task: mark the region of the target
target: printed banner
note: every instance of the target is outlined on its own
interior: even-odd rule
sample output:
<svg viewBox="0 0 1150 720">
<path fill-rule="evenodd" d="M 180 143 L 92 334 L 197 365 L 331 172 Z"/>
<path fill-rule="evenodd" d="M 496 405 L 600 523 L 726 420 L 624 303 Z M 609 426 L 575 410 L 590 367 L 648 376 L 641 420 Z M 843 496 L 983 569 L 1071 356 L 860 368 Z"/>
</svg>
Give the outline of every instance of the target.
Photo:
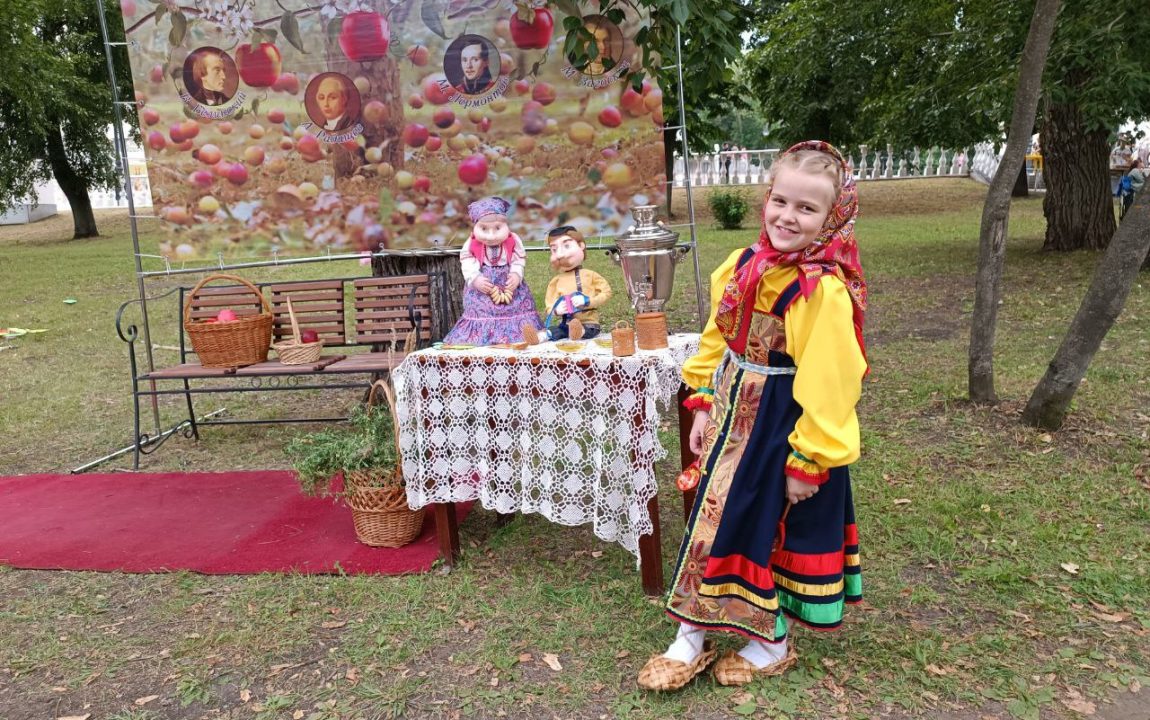
<svg viewBox="0 0 1150 720">
<path fill-rule="evenodd" d="M 466 204 L 481 197 L 498 194 L 514 204 L 510 224 L 528 243 L 542 242 L 549 227 L 575 224 L 589 237 L 615 235 L 628 227 L 632 205 L 662 203 L 665 198 L 662 91 L 649 79 L 638 92 L 627 81 L 639 55 L 632 38 L 650 21 L 629 6 L 608 16 L 592 11 L 571 21 L 556 8 L 489 0 L 208 0 L 122 0 L 155 210 L 166 228 L 160 251 L 173 259 L 312 256 L 379 249 L 462 245 L 470 233 Z M 565 53 L 565 28 L 577 35 L 576 51 Z"/>
</svg>

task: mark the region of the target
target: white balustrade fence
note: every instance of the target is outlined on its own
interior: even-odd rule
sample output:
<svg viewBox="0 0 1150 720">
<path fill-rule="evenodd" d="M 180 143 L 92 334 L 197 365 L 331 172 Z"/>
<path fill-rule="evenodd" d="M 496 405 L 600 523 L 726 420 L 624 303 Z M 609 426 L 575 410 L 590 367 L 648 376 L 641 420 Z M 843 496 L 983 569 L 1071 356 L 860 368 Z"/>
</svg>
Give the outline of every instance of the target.
<svg viewBox="0 0 1150 720">
<path fill-rule="evenodd" d="M 998 169 L 1003 154 L 1005 150 L 1005 145 L 997 146 L 992 143 L 980 143 L 975 146 L 975 152 L 972 162 L 970 176 L 982 183 L 989 185 Z M 1041 155 L 1027 154 L 1025 162 L 1025 171 L 1027 176 L 1028 188 L 1033 191 L 1046 191 L 1043 174 L 1043 161 Z"/>
<path fill-rule="evenodd" d="M 992 143 L 980 143 L 971 149 L 917 148 L 896 154 L 892 145 L 886 145 L 885 151 L 865 145 L 858 146 L 858 151 L 849 153 L 847 159 L 858 181 L 944 177 L 972 177 L 987 184 L 997 168 L 1001 153 Z M 767 172 L 780 149 L 728 151 L 691 155 L 687 164 L 681 155 L 676 154 L 673 169 L 673 186 L 684 187 L 689 176 L 692 187 L 762 184 L 766 182 Z M 1028 160 L 1027 167 L 1032 189 L 1042 189 L 1041 161 Z"/>
</svg>

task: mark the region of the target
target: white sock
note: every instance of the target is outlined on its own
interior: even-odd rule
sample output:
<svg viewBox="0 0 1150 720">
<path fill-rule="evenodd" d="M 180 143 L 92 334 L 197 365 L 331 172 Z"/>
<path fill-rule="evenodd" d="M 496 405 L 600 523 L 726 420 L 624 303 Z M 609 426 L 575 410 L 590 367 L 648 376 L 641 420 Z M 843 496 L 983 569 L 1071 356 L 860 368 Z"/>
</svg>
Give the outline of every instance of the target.
<svg viewBox="0 0 1150 720">
<path fill-rule="evenodd" d="M 667 658 L 689 664 L 693 662 L 703 650 L 705 634 L 705 629 L 697 628 L 681 623 L 675 640 L 664 654 Z"/>
<path fill-rule="evenodd" d="M 758 670 L 785 659 L 787 651 L 787 641 L 771 643 L 753 640 L 737 653 L 753 664 Z"/>
</svg>

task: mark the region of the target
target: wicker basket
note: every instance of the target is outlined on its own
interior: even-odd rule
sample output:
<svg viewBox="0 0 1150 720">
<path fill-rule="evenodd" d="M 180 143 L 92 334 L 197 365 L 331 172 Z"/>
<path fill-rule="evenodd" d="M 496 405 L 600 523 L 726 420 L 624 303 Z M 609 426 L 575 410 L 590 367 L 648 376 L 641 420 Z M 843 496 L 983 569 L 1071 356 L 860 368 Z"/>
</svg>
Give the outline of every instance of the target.
<svg viewBox="0 0 1150 720">
<path fill-rule="evenodd" d="M 611 333 L 612 352 L 614 356 L 623 357 L 634 355 L 635 351 L 635 334 L 633 329 L 626 321 L 617 321 Z"/>
<path fill-rule="evenodd" d="M 398 486 L 389 488 L 370 487 L 357 489 L 348 493 L 347 501 L 352 510 L 353 522 L 358 540 L 368 546 L 397 548 L 406 545 L 420 535 L 426 509 L 412 510 L 408 507 L 405 488 Z"/>
<path fill-rule="evenodd" d="M 270 306 L 258 288 L 243 278 L 227 274 L 213 274 L 202 279 L 190 292 L 184 310 L 184 328 L 201 365 L 206 368 L 230 368 L 250 365 L 266 361 L 270 346 L 272 334 L 273 317 Z M 246 286 L 260 300 L 263 310 L 260 314 L 238 317 L 235 321 L 223 322 L 195 321 L 191 319 L 192 308 L 198 292 L 208 283 L 217 280 L 229 280 Z"/>
<path fill-rule="evenodd" d="M 321 357 L 323 346 L 323 339 L 308 343 L 302 342 L 298 323 L 290 297 L 287 297 L 287 304 L 292 331 L 291 338 L 273 344 L 280 362 L 287 365 L 296 365 L 312 363 L 316 361 Z"/>
<path fill-rule="evenodd" d="M 348 504 L 351 508 L 357 538 L 366 545 L 378 547 L 401 547 L 418 537 L 422 528 L 425 509 L 411 510 L 408 505 L 400 465 L 393 468 L 373 468 L 361 470 L 350 470 L 345 473 L 345 491 Z M 374 406 L 377 390 L 381 390 L 387 401 L 396 429 L 396 445 L 397 459 L 401 462 L 401 452 L 398 436 L 398 418 L 396 412 L 394 395 L 386 382 L 381 380 L 373 383 L 367 403 Z"/>
</svg>

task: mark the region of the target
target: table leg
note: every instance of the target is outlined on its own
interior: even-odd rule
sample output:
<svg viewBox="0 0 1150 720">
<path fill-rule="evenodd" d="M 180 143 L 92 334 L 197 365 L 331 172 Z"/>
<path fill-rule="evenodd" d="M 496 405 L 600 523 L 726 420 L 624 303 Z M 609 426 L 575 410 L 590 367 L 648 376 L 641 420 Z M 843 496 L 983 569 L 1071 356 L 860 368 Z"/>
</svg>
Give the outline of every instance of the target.
<svg viewBox="0 0 1150 720">
<path fill-rule="evenodd" d="M 447 567 L 453 567 L 460 556 L 460 546 L 456 505 L 452 503 L 439 503 L 434 505 L 434 517 L 441 555 Z"/>
<path fill-rule="evenodd" d="M 680 458 L 681 466 L 684 470 L 696 459 L 689 446 L 690 431 L 694 420 L 694 413 L 683 406 L 684 401 L 690 396 L 690 390 L 686 385 L 681 385 L 677 397 L 678 424 L 680 448 Z M 683 492 L 682 497 L 683 502 L 684 522 L 688 521 L 695 502 L 696 490 L 692 489 Z"/>
<path fill-rule="evenodd" d="M 639 541 L 641 576 L 644 593 L 649 596 L 661 596 L 665 590 L 661 551 L 660 519 L 659 515 L 658 496 L 650 498 L 647 506 L 653 529 L 652 534 L 640 536 Z"/>
</svg>

